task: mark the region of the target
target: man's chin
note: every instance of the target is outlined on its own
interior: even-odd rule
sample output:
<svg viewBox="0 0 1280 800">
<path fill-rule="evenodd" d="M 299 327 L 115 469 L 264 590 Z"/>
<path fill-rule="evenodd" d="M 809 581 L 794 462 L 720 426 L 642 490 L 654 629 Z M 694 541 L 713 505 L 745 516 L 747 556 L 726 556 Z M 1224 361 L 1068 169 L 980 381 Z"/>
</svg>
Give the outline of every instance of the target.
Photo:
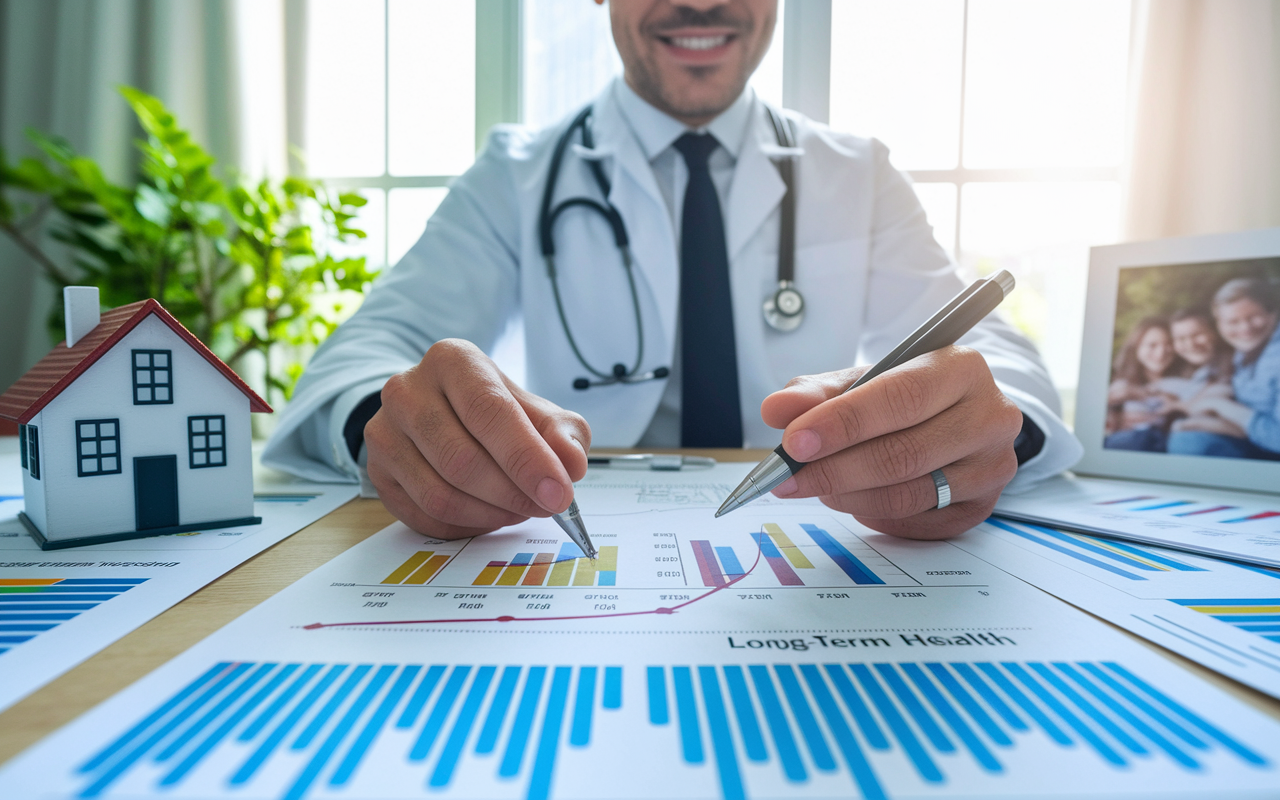
<svg viewBox="0 0 1280 800">
<path fill-rule="evenodd" d="M 711 120 L 723 113 L 740 95 L 744 87 L 740 86 L 731 87 L 714 87 L 700 88 L 694 91 L 665 92 L 661 96 L 664 106 L 662 110 L 671 116 L 683 120 Z"/>
</svg>

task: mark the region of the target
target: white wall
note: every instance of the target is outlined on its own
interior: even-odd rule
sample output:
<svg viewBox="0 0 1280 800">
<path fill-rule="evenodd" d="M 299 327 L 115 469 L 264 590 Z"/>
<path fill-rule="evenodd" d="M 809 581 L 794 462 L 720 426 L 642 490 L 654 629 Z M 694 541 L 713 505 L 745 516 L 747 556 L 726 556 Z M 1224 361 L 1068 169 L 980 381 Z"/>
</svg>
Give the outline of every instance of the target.
<svg viewBox="0 0 1280 800">
<path fill-rule="evenodd" d="M 134 457 L 176 454 L 178 467 L 179 525 L 253 516 L 251 445 L 248 398 L 163 323 L 152 315 L 143 321 L 42 411 L 44 422 L 40 430 L 43 454 L 42 475 L 49 497 L 46 528 L 56 537 L 101 535 L 135 530 Z M 77 420 L 120 419 L 121 474 L 77 477 L 75 424 Z M 168 405 L 133 405 L 131 357 L 132 349 L 170 349 L 173 355 L 173 403 Z M 189 466 L 187 416 L 218 414 L 226 416 L 227 466 L 192 470 Z"/>
</svg>

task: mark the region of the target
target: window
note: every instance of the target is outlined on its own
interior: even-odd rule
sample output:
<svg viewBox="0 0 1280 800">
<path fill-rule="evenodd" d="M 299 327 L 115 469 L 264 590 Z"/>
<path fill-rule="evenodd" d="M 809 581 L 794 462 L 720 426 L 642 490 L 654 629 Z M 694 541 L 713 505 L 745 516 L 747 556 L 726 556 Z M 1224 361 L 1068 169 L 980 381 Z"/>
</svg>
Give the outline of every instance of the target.
<svg viewBox="0 0 1280 800">
<path fill-rule="evenodd" d="M 1071 389 L 1077 380 L 1089 246 L 1114 242 L 1119 232 L 1131 3 L 1112 0 L 844 0 L 831 4 L 830 118 L 834 128 L 874 136 L 887 143 L 894 164 L 912 177 L 939 242 L 952 253 L 970 279 L 1007 268 L 1020 283 L 1004 310 L 1039 346 L 1057 386 Z"/>
<path fill-rule="evenodd" d="M 173 403 L 172 387 L 171 350 L 132 350 L 134 405 L 169 404 Z"/>
<path fill-rule="evenodd" d="M 188 418 L 189 456 L 189 467 L 193 469 L 226 466 L 225 417 L 221 415 L 216 416 L 194 416 Z"/>
<path fill-rule="evenodd" d="M 26 430 L 27 454 L 30 473 L 33 479 L 40 480 L 40 469 L 38 430 L 36 426 L 27 425 Z"/>
<path fill-rule="evenodd" d="M 27 438 L 27 426 L 21 423 L 19 427 L 18 442 L 20 454 L 21 469 L 28 469 Z"/>
<path fill-rule="evenodd" d="M 843 130 L 879 138 L 890 147 L 894 165 L 910 174 L 938 239 L 971 278 L 1007 267 L 1020 285 L 1003 310 L 1037 343 L 1058 386 L 1070 391 L 1077 379 L 1088 246 L 1114 242 L 1119 232 L 1131 10 L 1128 0 L 840 0 L 833 2 L 780 2 L 773 44 L 751 82 L 762 98 Z M 342 252 L 366 256 L 372 268 L 395 263 L 415 242 L 454 178 L 467 168 L 493 123 L 518 121 L 537 127 L 554 123 L 585 103 L 621 70 L 605 8 L 579 0 L 496 0 L 425 3 L 412 0 L 298 0 L 306 13 L 289 16 L 293 41 L 305 41 L 306 62 L 290 69 L 290 127 L 306 156 L 306 171 L 337 188 L 358 188 L 368 200 L 359 220 L 370 236 Z"/>
<path fill-rule="evenodd" d="M 78 465 L 78 476 L 82 477 L 121 473 L 119 419 L 105 419 L 103 420 L 77 420 L 76 430 Z"/>
</svg>

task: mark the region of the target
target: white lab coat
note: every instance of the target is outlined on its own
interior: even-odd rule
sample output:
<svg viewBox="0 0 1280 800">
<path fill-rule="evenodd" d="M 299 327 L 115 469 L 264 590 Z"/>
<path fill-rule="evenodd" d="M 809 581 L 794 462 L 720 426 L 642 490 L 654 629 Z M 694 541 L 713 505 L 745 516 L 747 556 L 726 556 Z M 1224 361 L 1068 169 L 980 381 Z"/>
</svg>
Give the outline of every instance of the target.
<svg viewBox="0 0 1280 800">
<path fill-rule="evenodd" d="M 536 134 L 518 126 L 497 126 L 473 167 L 457 180 L 412 250 L 372 288 L 362 307 L 315 354 L 263 457 L 264 463 L 316 480 L 351 480 L 359 473 L 342 439 L 342 426 L 355 405 L 392 375 L 417 364 L 432 342 L 461 337 L 490 352 L 510 323 L 524 326 L 526 389 L 586 417 L 596 446 L 629 447 L 641 440 L 665 388 L 665 380 L 574 390 L 573 380 L 587 374 L 571 351 L 558 316 L 535 231 L 552 149 L 568 121 Z M 756 100 L 725 205 L 744 440 L 747 447 L 775 447 L 782 433 L 763 425 L 759 411 L 762 400 L 794 377 L 876 361 L 963 287 L 954 265 L 936 242 L 909 181 L 889 164 L 887 149 L 875 140 L 840 134 L 788 111 L 797 128 L 796 283 L 807 301 L 805 321 L 792 333 L 775 332 L 763 320 L 762 303 L 776 288 L 780 208 L 785 186 L 769 157 L 782 154 L 760 100 Z M 611 182 L 610 200 L 625 221 L 631 241 L 644 335 L 643 372 L 672 363 L 678 313 L 679 265 L 672 220 L 647 159 L 623 116 L 614 92 L 606 89 L 594 106 L 595 149 L 573 146 L 561 170 L 556 199 L 600 194 L 582 160 L 600 159 Z M 598 368 L 635 361 L 636 333 L 629 289 L 609 228 L 598 215 L 573 210 L 556 223 L 557 269 L 569 322 L 586 359 Z M 1023 465 L 1011 489 L 1057 473 L 1079 459 L 1080 446 L 1058 418 L 1058 397 L 1033 346 L 994 314 L 961 341 L 983 352 L 1001 388 L 1047 434 L 1043 452 Z"/>
</svg>

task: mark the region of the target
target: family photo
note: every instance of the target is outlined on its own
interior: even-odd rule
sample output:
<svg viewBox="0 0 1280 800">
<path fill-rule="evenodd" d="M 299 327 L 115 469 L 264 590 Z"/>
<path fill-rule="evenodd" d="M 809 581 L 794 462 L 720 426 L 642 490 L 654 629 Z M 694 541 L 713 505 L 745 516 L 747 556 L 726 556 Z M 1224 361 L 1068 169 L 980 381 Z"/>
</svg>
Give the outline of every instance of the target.
<svg viewBox="0 0 1280 800">
<path fill-rule="evenodd" d="M 1186 264 L 1123 269 L 1120 274 L 1110 382 L 1108 390 L 1104 448 L 1119 450 L 1270 460 L 1280 459 L 1280 259 L 1269 258 L 1210 264 Z"/>
</svg>

